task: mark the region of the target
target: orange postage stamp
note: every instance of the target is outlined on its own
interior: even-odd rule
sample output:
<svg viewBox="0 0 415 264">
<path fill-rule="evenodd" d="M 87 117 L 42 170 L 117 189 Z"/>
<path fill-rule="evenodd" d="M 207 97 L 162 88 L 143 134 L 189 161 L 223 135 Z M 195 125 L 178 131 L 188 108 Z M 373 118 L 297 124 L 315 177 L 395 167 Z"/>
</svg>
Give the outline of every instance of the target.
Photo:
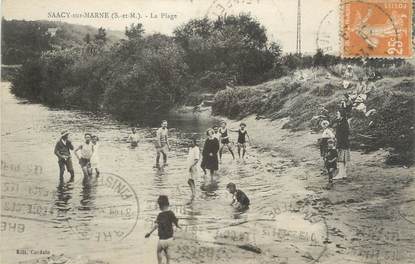
<svg viewBox="0 0 415 264">
<path fill-rule="evenodd" d="M 343 57 L 404 58 L 412 57 L 412 0 L 341 0 L 341 52 Z"/>
</svg>

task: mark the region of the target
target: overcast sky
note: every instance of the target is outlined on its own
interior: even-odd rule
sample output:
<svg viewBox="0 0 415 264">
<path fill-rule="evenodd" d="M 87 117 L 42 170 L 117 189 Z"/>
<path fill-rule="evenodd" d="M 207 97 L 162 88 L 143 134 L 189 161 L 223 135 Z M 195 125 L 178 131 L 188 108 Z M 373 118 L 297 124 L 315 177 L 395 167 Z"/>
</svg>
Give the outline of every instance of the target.
<svg viewBox="0 0 415 264">
<path fill-rule="evenodd" d="M 54 20 L 105 28 L 123 31 L 127 25 L 138 22 L 142 23 L 147 33 L 158 32 L 171 35 L 175 27 L 182 24 L 191 19 L 206 16 L 213 18 L 218 14 L 238 14 L 242 12 L 249 13 L 258 20 L 266 27 L 269 38 L 281 44 L 284 52 L 295 52 L 296 46 L 297 0 L 151 0 L 56 0 L 2 0 L 2 16 L 7 19 L 44 20 Z M 302 0 L 302 50 L 306 53 L 315 52 L 317 45 L 326 49 L 331 53 L 337 52 L 339 47 L 338 42 L 338 0 Z M 120 17 L 116 18 L 76 18 L 72 16 L 85 12 L 107 12 L 111 16 L 116 13 Z M 52 11 L 55 16 L 58 12 L 70 12 L 70 17 L 56 18 L 48 17 Z M 121 14 L 129 14 L 133 12 L 140 14 L 141 18 L 123 18 Z M 165 13 L 163 19 L 160 13 Z"/>
</svg>

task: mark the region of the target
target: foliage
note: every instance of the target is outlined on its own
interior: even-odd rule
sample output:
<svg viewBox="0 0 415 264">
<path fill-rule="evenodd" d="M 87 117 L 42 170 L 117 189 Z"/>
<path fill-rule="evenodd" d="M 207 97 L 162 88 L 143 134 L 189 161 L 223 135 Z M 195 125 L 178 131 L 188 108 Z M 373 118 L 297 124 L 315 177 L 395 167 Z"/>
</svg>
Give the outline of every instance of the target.
<svg viewBox="0 0 415 264">
<path fill-rule="evenodd" d="M 266 34 L 265 28 L 257 21 L 248 15 L 243 15 L 236 16 L 228 16 L 212 21 L 205 18 L 192 20 L 176 29 L 174 33 L 176 41 L 181 45 L 185 52 L 185 62 L 189 65 L 190 73 L 196 77 L 202 76 L 209 72 L 219 72 L 228 78 L 235 81 L 236 84 L 256 84 L 273 77 L 273 74 L 277 60 L 281 54 L 281 48 L 275 43 L 269 43 Z"/>
<path fill-rule="evenodd" d="M 44 52 L 56 48 L 62 49 L 80 47 L 87 41 L 85 36 L 89 35 L 89 39 L 96 34 L 100 39 L 103 32 L 97 34 L 96 29 L 90 26 L 76 25 L 62 22 L 50 21 L 36 21 L 14 20 L 7 20 L 2 17 L 2 46 L 1 50 L 2 64 L 12 65 L 24 63 L 26 59 L 33 59 L 40 56 Z M 122 37 L 122 32 L 105 30 L 106 45 L 111 45 Z M 49 28 L 57 28 L 56 35 L 52 36 L 48 31 Z"/>
</svg>

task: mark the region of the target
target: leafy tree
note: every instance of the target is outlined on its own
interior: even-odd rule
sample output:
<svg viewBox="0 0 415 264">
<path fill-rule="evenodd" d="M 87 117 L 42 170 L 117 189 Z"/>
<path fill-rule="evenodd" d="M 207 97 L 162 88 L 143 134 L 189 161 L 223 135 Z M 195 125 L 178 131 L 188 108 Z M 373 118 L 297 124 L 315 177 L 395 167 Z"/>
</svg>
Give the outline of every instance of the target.
<svg viewBox="0 0 415 264">
<path fill-rule="evenodd" d="M 95 42 L 101 44 L 105 44 L 107 40 L 107 34 L 105 29 L 101 27 L 99 28 L 98 29 L 98 33 L 94 35 L 95 39 Z"/>
<path fill-rule="evenodd" d="M 137 25 L 133 24 L 130 25 L 130 28 L 126 27 L 125 31 L 125 35 L 127 36 L 129 40 L 137 39 L 141 39 L 142 38 L 145 31 L 141 23 L 137 23 Z"/>
</svg>

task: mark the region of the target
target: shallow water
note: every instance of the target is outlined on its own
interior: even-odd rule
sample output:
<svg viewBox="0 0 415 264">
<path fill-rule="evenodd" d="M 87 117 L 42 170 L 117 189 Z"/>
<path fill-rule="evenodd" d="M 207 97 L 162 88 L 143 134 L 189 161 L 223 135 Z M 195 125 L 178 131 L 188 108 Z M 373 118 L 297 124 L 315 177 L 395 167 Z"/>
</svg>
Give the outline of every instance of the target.
<svg viewBox="0 0 415 264">
<path fill-rule="evenodd" d="M 282 262 L 294 258 L 305 263 L 311 260 L 300 256 L 310 254 L 315 260 L 324 249 L 323 243 L 325 231 L 323 222 L 307 220 L 307 213 L 297 208 L 296 202 L 298 198 L 290 186 L 296 184 L 295 178 L 287 178 L 283 171 L 268 170 L 267 156 L 250 147 L 247 161 L 233 161 L 229 153 L 225 153 L 214 185 L 200 177 L 196 179 L 197 191 L 196 198 L 191 202 L 187 181 L 186 157 L 188 139 L 195 136 L 203 138 L 205 129 L 217 121 L 211 118 L 185 117 L 159 117 L 170 121 L 172 150 L 168 155 L 169 166 L 162 169 L 154 168 L 155 152 L 153 141 L 154 128 L 160 121 L 154 119 L 138 130 L 146 139 L 136 148 L 131 148 L 127 141 L 130 130 L 128 125 L 114 120 L 109 117 L 80 111 L 52 109 L 38 104 L 32 104 L 16 98 L 9 93 L 9 84 L 2 82 L 1 99 L 2 221 L 2 237 L 1 254 L 5 263 L 14 263 L 39 259 L 52 255 L 57 258 L 70 258 L 82 262 L 97 260 L 112 263 L 155 263 L 156 231 L 151 239 L 144 239 L 144 234 L 149 230 L 158 213 L 156 199 L 161 193 L 169 196 L 171 208 L 179 218 L 183 229 L 176 232 L 176 245 L 171 257 L 179 263 L 214 263 L 236 261 L 240 263 L 265 263 L 260 258 Z M 74 156 L 75 182 L 60 184 L 58 180 L 58 166 L 53 150 L 61 131 L 68 129 L 75 147 L 82 142 L 83 134 L 89 132 L 99 135 L 99 150 L 101 177 L 83 181 L 80 168 Z M 252 203 L 250 209 L 243 213 L 237 212 L 230 206 L 231 196 L 224 188 L 229 181 L 235 182 L 249 197 Z M 255 245 L 262 249 L 262 254 L 253 253 L 252 247 L 247 249 L 244 245 Z M 291 234 L 281 235 L 282 230 L 288 230 Z M 279 157 L 279 162 L 290 162 Z"/>
</svg>

